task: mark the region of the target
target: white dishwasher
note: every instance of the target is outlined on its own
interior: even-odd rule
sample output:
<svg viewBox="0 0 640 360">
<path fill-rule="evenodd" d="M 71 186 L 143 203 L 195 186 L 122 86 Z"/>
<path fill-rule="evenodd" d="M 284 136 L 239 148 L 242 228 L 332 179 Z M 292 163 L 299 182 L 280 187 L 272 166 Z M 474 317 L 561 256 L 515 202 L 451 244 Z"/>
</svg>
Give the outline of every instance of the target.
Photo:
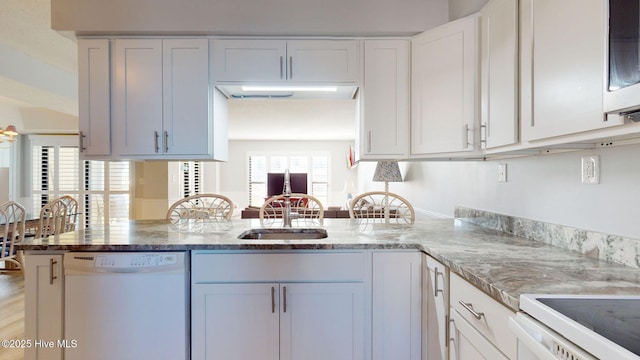
<svg viewBox="0 0 640 360">
<path fill-rule="evenodd" d="M 126 360 L 189 359 L 189 287 L 188 256 L 183 252 L 117 252 L 99 253 L 78 252 L 64 254 L 65 291 L 64 332 L 66 341 L 75 345 L 65 349 L 65 360 L 111 360 L 115 359 Z"/>
</svg>

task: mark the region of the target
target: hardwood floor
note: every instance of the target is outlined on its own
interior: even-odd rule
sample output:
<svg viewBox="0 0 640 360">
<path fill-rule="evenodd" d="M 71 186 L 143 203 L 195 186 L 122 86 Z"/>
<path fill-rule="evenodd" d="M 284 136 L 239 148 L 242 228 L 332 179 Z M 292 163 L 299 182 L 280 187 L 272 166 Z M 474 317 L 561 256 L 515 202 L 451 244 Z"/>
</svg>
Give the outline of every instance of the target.
<svg viewBox="0 0 640 360">
<path fill-rule="evenodd" d="M 0 273 L 0 341 L 12 339 L 24 339 L 24 279 L 22 273 Z M 0 346 L 0 360 L 19 360 L 23 359 L 23 350 L 19 349 L 10 349 Z"/>
</svg>

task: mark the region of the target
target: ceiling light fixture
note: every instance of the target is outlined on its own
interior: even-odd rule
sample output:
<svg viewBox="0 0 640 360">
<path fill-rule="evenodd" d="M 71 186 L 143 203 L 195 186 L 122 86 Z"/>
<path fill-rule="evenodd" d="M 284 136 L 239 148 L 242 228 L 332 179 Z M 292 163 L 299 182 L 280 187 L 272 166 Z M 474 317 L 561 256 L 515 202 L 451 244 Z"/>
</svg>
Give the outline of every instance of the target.
<svg viewBox="0 0 640 360">
<path fill-rule="evenodd" d="M 267 86 L 257 85 L 243 85 L 242 88 L 243 91 L 252 92 L 337 92 L 337 86 L 301 86 L 279 85 L 271 85 Z"/>
<path fill-rule="evenodd" d="M 8 125 L 3 131 L 1 127 L 0 130 L 0 142 L 2 142 L 6 136 L 7 138 L 8 136 L 8 141 L 11 142 L 15 141 L 14 137 L 18 135 L 17 128 L 13 125 Z"/>
</svg>

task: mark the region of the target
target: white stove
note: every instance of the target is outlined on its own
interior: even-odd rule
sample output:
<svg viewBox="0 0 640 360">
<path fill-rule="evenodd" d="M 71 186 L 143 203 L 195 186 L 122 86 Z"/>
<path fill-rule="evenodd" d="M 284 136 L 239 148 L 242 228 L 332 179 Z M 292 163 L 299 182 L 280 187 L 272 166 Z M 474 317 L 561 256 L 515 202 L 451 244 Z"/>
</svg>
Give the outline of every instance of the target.
<svg viewBox="0 0 640 360">
<path fill-rule="evenodd" d="M 517 335 L 519 343 L 519 360 L 537 359 L 588 360 L 596 359 L 607 360 L 640 360 L 640 296 L 546 295 L 525 294 L 520 296 L 520 312 L 510 322 L 511 329 Z"/>
</svg>

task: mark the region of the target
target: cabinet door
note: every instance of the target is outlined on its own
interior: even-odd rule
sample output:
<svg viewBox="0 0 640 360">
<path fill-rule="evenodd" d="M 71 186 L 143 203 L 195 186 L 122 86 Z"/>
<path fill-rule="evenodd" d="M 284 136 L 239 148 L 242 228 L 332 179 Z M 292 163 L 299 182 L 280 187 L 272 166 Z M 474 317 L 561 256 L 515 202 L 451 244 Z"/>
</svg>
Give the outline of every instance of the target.
<svg viewBox="0 0 640 360">
<path fill-rule="evenodd" d="M 163 43 L 163 114 L 162 153 L 170 155 L 204 155 L 210 153 L 209 147 L 211 134 L 209 103 L 209 68 L 208 39 L 165 39 Z"/>
<path fill-rule="evenodd" d="M 360 131 L 361 155 L 362 159 L 391 158 L 403 158 L 408 156 L 409 132 L 409 79 L 410 75 L 409 62 L 409 42 L 405 40 L 367 40 L 364 44 L 364 85 L 361 96 Z"/>
<path fill-rule="evenodd" d="M 518 13 L 517 0 L 491 0 L 482 8 L 481 15 L 481 119 L 485 148 L 492 148 L 518 143 L 518 103 L 519 99 L 518 94 Z"/>
<path fill-rule="evenodd" d="M 421 360 L 421 347 L 422 335 L 421 331 L 422 307 L 421 299 L 422 285 L 422 255 L 418 252 L 381 252 L 373 254 L 372 333 L 373 359 L 398 360 Z"/>
<path fill-rule="evenodd" d="M 279 291 L 278 284 L 194 284 L 192 291 L 192 359 L 216 360 L 221 359 L 252 360 L 256 359 L 279 360 Z"/>
<path fill-rule="evenodd" d="M 270 82 L 275 81 L 286 81 L 286 41 L 282 40 L 212 40 L 212 47 L 213 77 L 214 81 L 266 81 Z"/>
<path fill-rule="evenodd" d="M 280 360 L 294 360 L 298 359 L 311 360 L 359 360 L 364 359 L 364 292 L 362 283 L 298 283 L 296 284 L 281 284 L 280 314 L 281 318 L 280 355 Z"/>
<path fill-rule="evenodd" d="M 451 22 L 417 36 L 412 41 L 412 74 L 411 153 L 416 155 L 474 150 L 474 132 L 477 118 L 476 99 L 478 56 L 477 57 L 478 16 L 475 15 Z"/>
<path fill-rule="evenodd" d="M 163 114 L 162 53 L 162 39 L 115 39 L 115 71 L 114 114 L 117 152 L 121 155 L 153 155 L 161 153 L 162 119 Z"/>
<path fill-rule="evenodd" d="M 449 305 L 449 271 L 447 267 L 429 256 L 425 255 L 426 271 L 427 275 L 425 296 L 426 326 L 426 333 L 423 341 L 426 346 L 427 360 L 446 360 L 449 345 L 447 329 L 448 329 Z"/>
<path fill-rule="evenodd" d="M 606 121 L 603 112 L 603 80 L 606 58 L 605 34 L 608 1 L 602 0 L 583 1 L 579 0 L 556 1 L 550 0 L 521 0 L 521 56 L 522 60 L 521 79 L 522 83 L 521 106 L 522 135 L 524 140 L 537 140 L 621 124 L 615 121 Z M 576 9 L 579 9 L 579 17 L 575 19 Z M 567 20 L 572 18 L 571 26 L 567 26 Z"/>
<path fill-rule="evenodd" d="M 289 81 L 298 82 L 308 82 L 323 83 L 321 82 L 351 83 L 358 82 L 359 76 L 358 42 L 354 40 L 298 40 L 298 41 L 287 41 L 287 77 Z"/>
<path fill-rule="evenodd" d="M 111 83 L 110 41 L 106 39 L 78 39 L 79 112 L 80 154 L 84 156 L 103 155 L 110 155 L 111 151 L 111 107 L 110 95 Z"/>
<path fill-rule="evenodd" d="M 62 260 L 62 255 L 27 255 L 25 259 L 25 335 L 24 339 L 32 342 L 32 346 L 25 348 L 25 360 L 40 360 L 63 359 L 63 347 L 54 346 L 49 348 L 37 346 L 32 341 L 39 340 L 56 343 L 64 339 L 63 330 L 63 305 L 64 283 Z"/>
<path fill-rule="evenodd" d="M 450 360 L 465 360 L 469 359 L 480 360 L 509 360 L 506 356 L 499 351 L 496 347 L 478 332 L 478 331 L 453 309 L 451 309 L 451 320 L 450 331 L 451 335 L 450 356 Z"/>
</svg>

